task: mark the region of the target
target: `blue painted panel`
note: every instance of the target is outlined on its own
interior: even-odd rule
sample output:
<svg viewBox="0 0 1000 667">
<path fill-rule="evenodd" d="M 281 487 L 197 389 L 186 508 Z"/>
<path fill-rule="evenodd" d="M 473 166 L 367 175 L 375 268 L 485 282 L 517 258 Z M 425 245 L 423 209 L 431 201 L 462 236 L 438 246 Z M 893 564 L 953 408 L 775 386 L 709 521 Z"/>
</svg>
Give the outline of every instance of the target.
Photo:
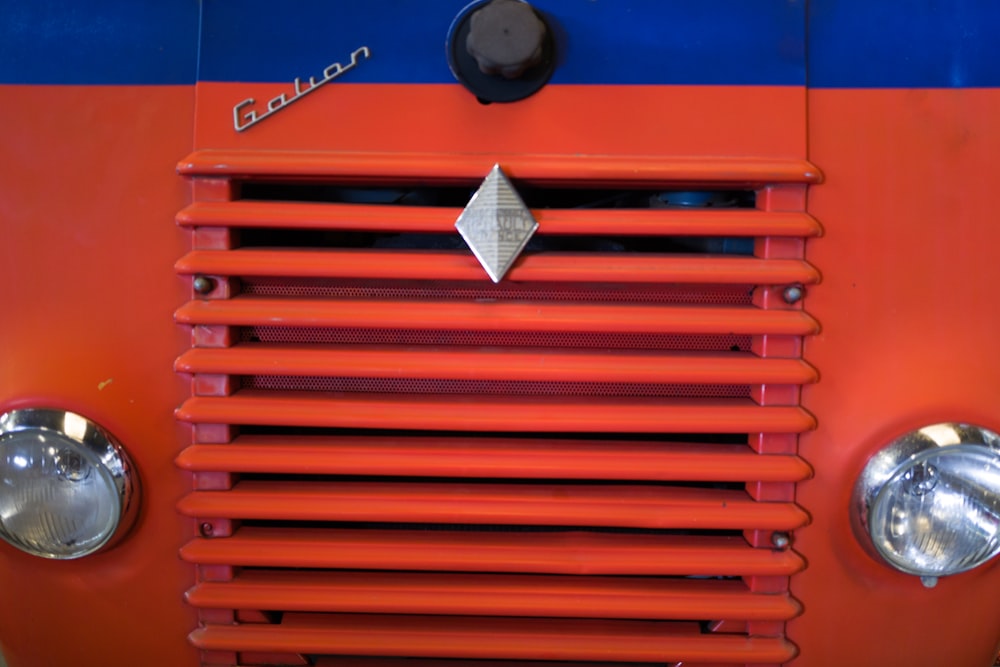
<svg viewBox="0 0 1000 667">
<path fill-rule="evenodd" d="M 532 4 L 555 25 L 559 63 L 551 83 L 578 84 L 747 84 L 804 85 L 805 0 L 533 0 Z M 350 52 L 363 45 L 370 47 L 372 57 L 345 77 L 344 82 L 445 83 L 455 82 L 448 68 L 445 44 L 450 24 L 465 5 L 465 1 L 375 0 L 336 3 L 325 0 L 205 0 L 199 80 L 226 81 L 288 82 L 297 77 L 319 76 L 323 68 L 333 62 L 348 63 Z"/>
<path fill-rule="evenodd" d="M 0 84 L 189 84 L 194 82 L 197 69 L 198 26 L 200 7 L 198 0 L 176 0 L 162 1 L 142 0 L 24 0 L 3 2 L 0 6 Z"/>
<path fill-rule="evenodd" d="M 790 0 L 534 0 L 556 26 L 560 61 L 552 83 L 770 85 L 802 85 L 805 81 L 805 23 L 809 27 L 808 84 L 814 87 L 1000 87 L 1000 3 L 996 0 L 808 0 Z M 53 84 L 190 84 L 199 72 L 202 80 L 285 82 L 318 74 L 332 61 L 346 62 L 351 51 L 366 44 L 373 56 L 344 81 L 452 83 L 444 50 L 448 27 L 466 0 L 164 0 L 26 0 L 3 3 L 0 25 L 0 83 Z M 203 23 L 200 70 L 198 63 L 199 19 Z"/>
<path fill-rule="evenodd" d="M 1000 87 L 1000 3 L 996 0 L 809 0 L 809 86 L 855 88 Z"/>
</svg>

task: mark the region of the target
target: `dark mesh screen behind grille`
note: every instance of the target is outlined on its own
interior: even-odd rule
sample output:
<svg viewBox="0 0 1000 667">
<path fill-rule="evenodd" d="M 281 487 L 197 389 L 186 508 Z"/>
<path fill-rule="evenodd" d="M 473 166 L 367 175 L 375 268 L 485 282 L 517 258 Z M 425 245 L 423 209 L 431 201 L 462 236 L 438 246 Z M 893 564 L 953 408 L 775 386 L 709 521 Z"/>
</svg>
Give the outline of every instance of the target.
<svg viewBox="0 0 1000 667">
<path fill-rule="evenodd" d="M 634 302 L 641 303 L 727 305 L 750 305 L 752 301 L 752 287 L 747 285 L 597 285 L 591 284 L 581 285 L 568 283 L 520 285 L 507 282 L 494 285 L 484 281 L 480 283 L 433 281 L 373 281 L 296 278 L 251 278 L 242 279 L 242 294 L 271 297 L 310 298 L 420 299 L 534 301 Z"/>
<path fill-rule="evenodd" d="M 638 397 L 749 398 L 751 388 L 747 385 L 710 385 L 623 383 L 491 380 L 456 380 L 422 379 L 316 377 L 269 376 L 242 376 L 241 386 L 250 389 L 286 391 L 315 391 L 340 392 L 452 394 L 529 395 L 573 395 Z"/>
<path fill-rule="evenodd" d="M 726 334 L 719 335 L 598 332 L 568 333 L 523 332 L 507 331 L 494 332 L 402 330 L 394 329 L 341 329 L 306 327 L 299 328 L 261 325 L 244 327 L 240 329 L 240 340 L 245 342 L 399 345 L 443 345 L 581 348 L 686 350 L 697 351 L 750 351 L 752 336 L 748 335 Z"/>
<path fill-rule="evenodd" d="M 419 300 L 424 299 L 449 300 L 545 301 L 750 306 L 752 298 L 752 287 L 745 285 L 611 285 L 542 284 L 520 285 L 507 282 L 499 284 L 438 281 L 378 281 L 293 278 L 244 278 L 241 282 L 242 294 L 268 297 Z M 439 345 L 582 348 L 591 349 L 648 349 L 706 351 L 750 351 L 751 335 L 712 334 L 571 332 L 557 333 L 508 331 L 478 332 L 458 330 L 427 330 L 287 327 L 259 325 L 243 327 L 239 332 L 242 342 L 405 345 Z"/>
</svg>

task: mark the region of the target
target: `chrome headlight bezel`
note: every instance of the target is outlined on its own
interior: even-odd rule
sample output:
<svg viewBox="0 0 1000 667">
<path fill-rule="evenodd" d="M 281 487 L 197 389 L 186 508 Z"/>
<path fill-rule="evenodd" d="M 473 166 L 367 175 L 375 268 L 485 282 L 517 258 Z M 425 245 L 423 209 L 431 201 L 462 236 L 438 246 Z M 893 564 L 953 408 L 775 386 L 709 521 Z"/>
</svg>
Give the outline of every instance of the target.
<svg viewBox="0 0 1000 667">
<path fill-rule="evenodd" d="M 860 542 L 876 557 L 899 571 L 924 578 L 926 585 L 933 585 L 937 578 L 965 572 L 980 566 L 1000 554 L 1000 543 L 987 555 L 963 566 L 946 569 L 927 569 L 908 561 L 888 548 L 878 532 L 882 529 L 872 517 L 880 515 L 880 503 L 887 502 L 888 493 L 901 483 L 922 484 L 913 474 L 926 474 L 925 470 L 935 471 L 929 462 L 939 457 L 961 456 L 979 458 L 996 469 L 996 474 L 1000 477 L 1000 435 L 986 428 L 965 423 L 950 422 L 929 425 L 912 431 L 894 440 L 874 454 L 867 462 L 855 486 L 852 504 L 852 521 Z M 926 484 L 933 485 L 933 480 L 927 479 Z"/>
<path fill-rule="evenodd" d="M 128 532 L 137 517 L 139 508 L 139 485 L 134 466 L 119 441 L 100 425 L 74 412 L 45 408 L 13 409 L 0 415 L 0 453 L 8 440 L 26 434 L 49 435 L 55 436 L 68 446 L 77 448 L 77 453 L 85 458 L 91 465 L 99 468 L 99 474 L 109 485 L 109 490 L 114 493 L 115 525 L 96 541 L 76 550 L 61 551 L 36 549 L 9 537 L 7 528 L 0 523 L 0 539 L 24 552 L 43 558 L 59 560 L 72 560 L 104 551 L 120 541 Z"/>
</svg>

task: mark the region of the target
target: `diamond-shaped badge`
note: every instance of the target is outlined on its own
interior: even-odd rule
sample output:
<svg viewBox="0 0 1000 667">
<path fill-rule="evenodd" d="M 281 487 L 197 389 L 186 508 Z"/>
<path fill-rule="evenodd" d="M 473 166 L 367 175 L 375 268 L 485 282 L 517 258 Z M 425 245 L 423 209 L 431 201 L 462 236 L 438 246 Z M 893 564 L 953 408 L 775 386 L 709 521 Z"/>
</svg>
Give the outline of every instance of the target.
<svg viewBox="0 0 1000 667">
<path fill-rule="evenodd" d="M 456 228 L 493 281 L 499 282 L 512 265 L 539 226 L 497 163 L 492 169 L 455 223 Z"/>
</svg>

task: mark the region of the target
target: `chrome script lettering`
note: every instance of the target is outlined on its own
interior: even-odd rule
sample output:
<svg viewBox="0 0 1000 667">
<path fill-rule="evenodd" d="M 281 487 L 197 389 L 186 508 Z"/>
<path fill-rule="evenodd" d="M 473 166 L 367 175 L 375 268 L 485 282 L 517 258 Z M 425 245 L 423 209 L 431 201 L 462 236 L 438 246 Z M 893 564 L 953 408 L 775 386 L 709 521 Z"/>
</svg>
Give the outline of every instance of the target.
<svg viewBox="0 0 1000 667">
<path fill-rule="evenodd" d="M 242 111 L 247 107 L 252 107 L 255 103 L 255 98 L 248 98 L 240 102 L 233 107 L 233 116 L 234 128 L 237 132 L 241 132 L 254 125 L 287 106 L 326 83 L 340 76 L 357 65 L 359 56 L 369 59 L 371 54 L 368 46 L 362 46 L 351 53 L 351 61 L 346 67 L 335 61 L 323 70 L 323 78 L 317 81 L 314 77 L 310 77 L 305 87 L 299 76 L 295 78 L 293 82 L 294 93 L 290 96 L 284 93 L 273 98 L 267 104 L 267 110 L 260 113 L 252 108 Z"/>
</svg>

